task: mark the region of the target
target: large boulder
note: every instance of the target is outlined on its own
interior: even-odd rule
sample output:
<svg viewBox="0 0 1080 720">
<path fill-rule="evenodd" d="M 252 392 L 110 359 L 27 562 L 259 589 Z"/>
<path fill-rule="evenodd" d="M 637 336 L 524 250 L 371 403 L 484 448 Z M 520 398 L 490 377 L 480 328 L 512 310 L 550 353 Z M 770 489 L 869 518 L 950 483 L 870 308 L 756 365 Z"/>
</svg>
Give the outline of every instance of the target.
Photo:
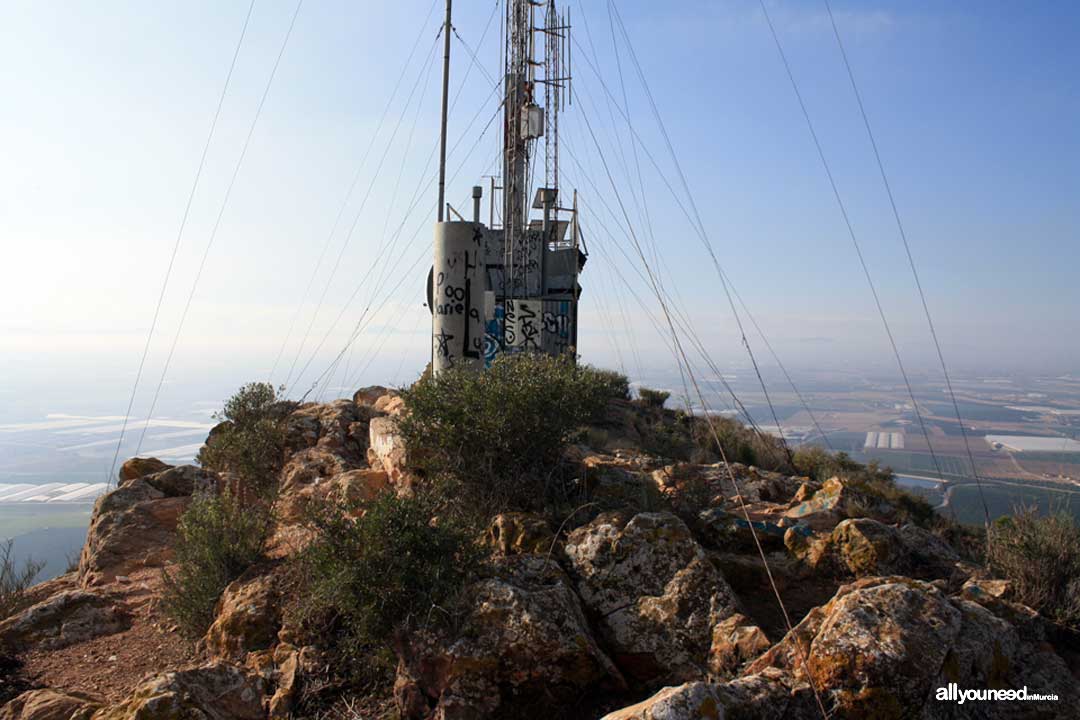
<svg viewBox="0 0 1080 720">
<path fill-rule="evenodd" d="M 338 400 L 327 404 L 309 403 L 301 406 L 292 412 L 286 420 L 286 448 L 293 452 L 312 448 L 316 448 L 336 454 L 353 463 L 358 463 L 363 459 L 367 441 L 367 422 L 376 414 L 373 409 L 347 400 Z"/>
<path fill-rule="evenodd" d="M 192 465 L 184 465 L 176 467 L 166 466 L 163 470 L 139 476 L 143 482 L 160 491 L 167 497 L 180 497 L 189 496 L 198 491 L 213 491 L 218 488 L 219 480 L 217 473 Z M 120 485 L 130 484 L 134 480 L 128 480 Z"/>
<path fill-rule="evenodd" d="M 328 501 L 346 508 L 353 508 L 359 504 L 373 499 L 391 487 L 388 475 L 380 469 L 362 468 L 347 470 L 329 476 L 321 474 L 346 467 L 336 456 L 323 454 L 319 449 L 300 452 L 286 467 L 286 482 L 276 502 L 276 515 L 279 522 L 288 525 L 303 522 L 311 502 Z"/>
<path fill-rule="evenodd" d="M 901 574 L 924 579 L 938 578 L 947 579 L 955 572 L 960 557 L 949 545 L 925 529 L 909 524 L 896 528 L 869 518 L 853 518 L 842 521 L 827 535 L 814 539 L 793 538 L 794 528 L 788 530 L 785 538 L 792 553 L 804 559 L 813 570 L 830 570 L 858 577 Z"/>
<path fill-rule="evenodd" d="M 709 655 L 709 668 L 713 675 L 719 677 L 730 677 L 741 667 L 759 656 L 772 646 L 763 630 L 750 619 L 741 613 L 737 613 L 717 624 L 713 627 L 711 645 Z"/>
<path fill-rule="evenodd" d="M 274 575 L 266 574 L 238 579 L 228 586 L 217 603 L 214 621 L 204 636 L 204 643 L 212 658 L 241 660 L 248 652 L 267 649 L 276 642 L 281 623 L 281 597 Z"/>
<path fill-rule="evenodd" d="M 388 474 L 382 470 L 371 468 L 361 468 L 344 472 L 331 478 L 325 485 L 325 494 L 328 499 L 337 504 L 349 507 L 372 500 L 391 488 Z"/>
<path fill-rule="evenodd" d="M 723 720 L 725 713 L 714 687 L 707 683 L 699 681 L 672 687 L 666 687 L 644 701 L 605 715 L 601 720 Z"/>
<path fill-rule="evenodd" d="M 119 478 L 120 484 L 142 477 L 164 471 L 174 466 L 152 457 L 143 458 L 141 457 L 134 457 L 125 461 L 122 465 L 119 471 Z"/>
<path fill-rule="evenodd" d="M 399 393 L 395 390 L 379 385 L 361 387 L 353 395 L 353 402 L 358 405 L 373 407 L 381 398 L 398 396 Z"/>
<path fill-rule="evenodd" d="M 734 593 L 680 519 L 669 513 L 641 513 L 632 518 L 611 512 L 572 532 L 565 543 L 564 553 L 581 598 L 597 620 L 619 669 L 642 684 L 653 685 L 698 679 L 706 675 L 714 627 L 738 611 Z"/>
<path fill-rule="evenodd" d="M 395 697 L 404 718 L 487 718 L 498 712 L 503 716 L 515 717 L 538 702 L 553 709 L 605 686 L 623 687 L 619 672 L 593 639 L 580 602 L 558 564 L 539 555 L 521 555 L 496 561 L 495 574 L 474 584 L 465 594 L 469 604 L 467 614 L 455 630 L 419 631 L 402 640 Z"/>
<path fill-rule="evenodd" d="M 297 452 L 290 457 L 280 473 L 280 488 L 282 494 L 298 491 L 304 487 L 316 484 L 354 468 L 355 466 L 342 456 L 323 448 L 314 447 Z"/>
<path fill-rule="evenodd" d="M 88 720 L 101 705 L 99 700 L 89 695 L 73 692 L 64 692 L 45 688 L 27 691 L 0 707 L 0 720 Z"/>
<path fill-rule="evenodd" d="M 520 512 L 506 512 L 494 517 L 488 527 L 485 540 L 487 545 L 500 555 L 512 555 L 534 553 L 547 553 L 551 551 L 554 543 L 554 535 L 546 519 L 537 514 Z"/>
<path fill-rule="evenodd" d="M 10 651 L 18 652 L 31 648 L 52 650 L 83 642 L 92 638 L 124 631 L 131 627 L 131 617 L 117 599 L 108 594 L 77 589 L 63 592 L 33 605 L 0 623 L 0 646 Z"/>
<path fill-rule="evenodd" d="M 110 582 L 120 575 L 128 575 L 139 568 L 162 565 L 171 558 L 178 520 L 188 506 L 191 497 L 170 497 L 143 478 L 139 478 L 99 498 L 95 505 L 79 564 L 79 579 L 86 586 Z"/>
<path fill-rule="evenodd" d="M 862 579 L 841 588 L 829 603 L 812 611 L 791 633 L 747 668 L 750 675 L 776 667 L 790 674 L 794 682 L 813 681 L 834 718 L 863 718 L 952 717 L 955 707 L 929 703 L 937 689 L 952 682 L 963 688 L 1028 687 L 1030 692 L 1049 692 L 1075 703 L 1076 683 L 1059 657 L 1048 649 L 1023 642 L 1015 628 L 973 602 L 948 597 L 932 584 L 899 576 Z M 1028 703 L 987 710 L 987 717 L 1052 717 L 1060 707 Z"/>
<path fill-rule="evenodd" d="M 321 447 L 313 447 L 294 453 L 288 460 L 280 474 L 280 491 L 275 505 L 276 517 L 283 524 L 299 523 L 303 520 L 307 506 L 313 499 L 326 497 L 329 488 L 325 484 L 333 478 L 341 475 L 354 468 L 354 464 L 340 455 Z"/>
<path fill-rule="evenodd" d="M 830 531 L 840 522 L 846 518 L 856 515 L 870 515 L 879 520 L 891 520 L 895 515 L 895 508 L 875 495 L 865 492 L 849 482 L 837 477 L 833 477 L 825 482 L 811 497 L 800 502 L 795 502 L 785 513 L 789 519 L 803 523 L 816 531 Z"/>
<path fill-rule="evenodd" d="M 199 668 L 165 673 L 144 681 L 122 702 L 100 710 L 93 715 L 94 720 L 265 720 L 266 714 L 263 705 L 265 686 L 261 678 L 243 669 L 224 664 L 215 664 Z"/>
</svg>

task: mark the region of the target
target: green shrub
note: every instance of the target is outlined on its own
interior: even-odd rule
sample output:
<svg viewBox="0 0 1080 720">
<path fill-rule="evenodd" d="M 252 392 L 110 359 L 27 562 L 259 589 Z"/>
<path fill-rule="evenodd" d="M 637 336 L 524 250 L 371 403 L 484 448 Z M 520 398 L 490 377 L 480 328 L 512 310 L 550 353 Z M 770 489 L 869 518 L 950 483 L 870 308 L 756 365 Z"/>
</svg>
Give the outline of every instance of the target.
<svg viewBox="0 0 1080 720">
<path fill-rule="evenodd" d="M 459 506 L 487 516 L 504 509 L 536 509 L 550 500 L 559 480 L 559 463 L 562 450 L 586 423 L 600 418 L 612 398 L 625 399 L 628 387 L 625 376 L 576 365 L 569 359 L 530 354 L 499 357 L 488 370 L 478 373 L 453 368 L 436 378 L 423 378 L 402 393 L 409 413 L 398 422 L 413 464 L 453 493 Z"/>
<path fill-rule="evenodd" d="M 182 633 L 191 637 L 202 636 L 213 621 L 215 605 L 228 584 L 261 559 L 272 516 L 263 501 L 248 502 L 229 491 L 218 494 L 199 493 L 194 496 L 189 507 L 179 520 L 175 552 L 176 568 L 173 573 L 164 572 L 165 591 L 163 603 L 164 610 L 178 625 Z"/>
<path fill-rule="evenodd" d="M 213 416 L 221 423 L 214 428 L 196 458 L 201 465 L 215 470 L 232 472 L 239 476 L 246 487 L 262 492 L 268 492 L 274 487 L 276 476 L 285 459 L 286 425 L 288 415 L 296 404 L 280 400 L 273 386 L 267 383 L 250 383 L 242 387 L 226 403 L 223 411 Z"/>
<path fill-rule="evenodd" d="M 631 396 L 628 377 L 616 371 L 597 368 L 587 365 L 574 365 L 570 363 L 580 373 L 583 382 L 594 388 L 597 393 L 608 399 L 629 400 Z M 554 362 L 568 362 L 565 358 Z"/>
<path fill-rule="evenodd" d="M 299 561 L 304 588 L 299 608 L 301 626 L 317 641 L 330 644 L 338 673 L 355 681 L 368 681 L 392 667 L 392 644 L 395 634 L 449 619 L 456 597 L 479 563 L 480 556 L 469 531 L 445 516 L 433 521 L 436 506 L 431 495 L 402 497 L 386 492 L 363 506 L 358 520 L 348 517 L 340 507 L 328 503 L 312 512 L 310 522 L 318 537 L 305 551 Z"/>
<path fill-rule="evenodd" d="M 25 592 L 31 586 L 45 564 L 28 559 L 20 566 L 15 562 L 13 555 L 14 541 L 10 539 L 0 542 L 0 621 L 21 610 L 26 605 Z"/>
<path fill-rule="evenodd" d="M 728 461 L 786 473 L 791 469 L 779 440 L 767 435 L 762 435 L 732 419 L 714 415 L 708 418 L 639 403 L 639 414 L 634 426 L 642 438 L 641 445 L 646 452 L 682 461 L 707 464 L 722 460 L 716 441 L 717 437 Z"/>
<path fill-rule="evenodd" d="M 639 397 L 638 399 L 640 404 L 646 407 L 657 408 L 662 408 L 670 397 L 671 393 L 666 391 L 652 389 L 645 387 L 639 387 L 638 392 Z"/>
<path fill-rule="evenodd" d="M 1011 582 L 1015 598 L 1057 622 L 1075 629 L 1080 629 L 1080 528 L 1071 514 L 1062 510 L 1040 518 L 1036 508 L 1019 508 L 1013 516 L 1000 518 L 991 525 L 988 558 L 990 567 Z"/>
</svg>

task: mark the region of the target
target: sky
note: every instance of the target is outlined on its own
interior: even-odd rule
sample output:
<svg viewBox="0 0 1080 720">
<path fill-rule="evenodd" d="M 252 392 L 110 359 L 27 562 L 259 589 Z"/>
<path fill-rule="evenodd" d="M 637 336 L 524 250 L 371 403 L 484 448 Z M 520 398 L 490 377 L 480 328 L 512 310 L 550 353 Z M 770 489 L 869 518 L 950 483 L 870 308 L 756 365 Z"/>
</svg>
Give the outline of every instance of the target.
<svg viewBox="0 0 1080 720">
<path fill-rule="evenodd" d="M 0 10 L 0 393 L 4 398 L 47 397 L 49 404 L 91 394 L 122 411 L 139 366 L 173 248 L 177 248 L 135 404 L 144 409 L 162 377 L 164 406 L 220 397 L 225 388 L 255 378 L 304 386 L 332 365 L 361 317 L 365 330 L 336 367 L 339 385 L 406 382 L 423 367 L 428 350 L 423 290 L 435 203 L 433 154 L 438 136 L 441 4 L 430 2 L 304 1 L 245 152 L 244 144 L 295 8 L 295 0 L 256 0 L 179 244 L 184 210 L 249 4 L 246 0 L 137 3 L 1 0 Z M 643 74 L 639 77 L 624 39 L 612 26 L 607 1 L 572 3 L 574 97 L 561 118 L 563 188 L 580 190 L 583 229 L 594 245 L 583 278 L 581 353 L 587 361 L 642 373 L 674 366 L 665 340 L 651 325 L 662 317 L 639 275 L 631 234 L 657 253 L 667 286 L 720 364 L 745 365 L 737 328 L 701 239 L 680 208 L 694 203 L 717 258 L 774 348 L 791 368 L 896 369 L 870 290 L 758 1 L 617 2 L 617 8 Z M 833 1 L 832 5 L 949 365 L 958 372 L 1076 372 L 1080 353 L 1080 202 L 1080 7 L 1073 3 Z M 914 281 L 823 1 L 765 0 L 907 365 L 933 373 L 936 361 Z M 494 0 L 456 3 L 451 92 L 463 87 L 450 115 L 449 201 L 464 211 L 472 184 L 486 185 L 497 159 L 499 11 Z M 649 101 L 650 93 L 671 142 L 670 153 Z M 207 263 L 191 294 L 203 253 Z M 627 116 L 641 144 L 630 142 Z M 232 191 L 222 203 L 242 152 Z"/>
</svg>

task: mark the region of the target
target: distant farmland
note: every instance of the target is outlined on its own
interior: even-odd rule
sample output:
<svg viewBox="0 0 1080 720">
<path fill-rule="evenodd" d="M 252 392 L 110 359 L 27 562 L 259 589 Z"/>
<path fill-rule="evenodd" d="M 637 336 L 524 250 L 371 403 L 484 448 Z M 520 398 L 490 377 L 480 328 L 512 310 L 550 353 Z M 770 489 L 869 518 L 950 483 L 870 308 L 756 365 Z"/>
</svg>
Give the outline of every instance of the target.
<svg viewBox="0 0 1080 720">
<path fill-rule="evenodd" d="M 926 453 L 886 450 L 878 450 L 871 453 L 860 453 L 858 459 L 867 462 L 874 459 L 881 465 L 890 467 L 897 473 L 920 474 L 933 477 L 938 474 L 932 456 Z M 970 477 L 969 463 L 959 456 L 937 454 L 937 459 L 942 473 L 948 476 L 959 477 Z"/>
<path fill-rule="evenodd" d="M 1080 522 L 1080 492 L 1058 491 L 1031 486 L 1025 487 L 984 483 L 982 488 L 991 519 L 1014 513 L 1018 506 L 1036 506 L 1041 514 L 1045 514 L 1049 511 L 1067 510 Z M 950 497 L 950 506 L 960 522 L 981 525 L 984 520 L 983 508 L 978 486 L 971 484 L 966 484 L 953 488 Z"/>
</svg>

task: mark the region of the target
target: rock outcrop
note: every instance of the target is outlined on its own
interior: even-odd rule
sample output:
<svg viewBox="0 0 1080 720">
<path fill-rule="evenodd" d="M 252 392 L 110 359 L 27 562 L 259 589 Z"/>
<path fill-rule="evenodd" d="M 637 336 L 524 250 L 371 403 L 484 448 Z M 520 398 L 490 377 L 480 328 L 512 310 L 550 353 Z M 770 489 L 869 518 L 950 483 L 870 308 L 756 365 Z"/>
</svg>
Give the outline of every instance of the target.
<svg viewBox="0 0 1080 720">
<path fill-rule="evenodd" d="M 10 651 L 18 652 L 31 647 L 46 649 L 57 649 L 98 637 L 123 631 L 130 627 L 130 616 L 118 599 L 105 593 L 83 590 L 69 590 L 53 596 L 30 607 L 0 623 L 0 646 Z"/>
<path fill-rule="evenodd" d="M 404 641 L 395 689 L 399 710 L 405 718 L 442 718 L 489 717 L 497 711 L 511 718 L 514 707 L 527 707 L 531 702 L 574 699 L 591 688 L 620 688 L 623 684 L 621 675 L 593 637 L 580 602 L 559 565 L 539 555 L 523 555 L 498 560 L 494 576 L 480 581 L 468 589 L 469 611 L 458 632 L 422 631 Z"/>
<path fill-rule="evenodd" d="M 397 655 L 394 683 L 375 703 L 394 707 L 405 720 L 484 720 L 556 717 L 613 720 L 808 720 L 826 716 L 839 720 L 936 720 L 1080 717 L 1077 636 L 1016 601 L 1014 587 L 959 557 L 950 545 L 927 529 L 904 521 L 907 505 L 892 506 L 873 485 L 835 477 L 825 482 L 745 466 L 678 462 L 645 453 L 637 444 L 656 429 L 636 420 L 637 405 L 614 401 L 597 447 L 573 445 L 562 452 L 574 505 L 549 516 L 523 512 L 498 513 L 474 539 L 486 558 L 455 602 L 406 624 L 381 651 Z M 30 589 L 19 612 L 0 622 L 0 651 L 20 653 L 28 671 L 6 686 L 0 720 L 260 720 L 305 717 L 319 692 L 349 707 L 357 700 L 335 676 L 335 637 L 319 637 L 293 603 L 304 589 L 300 554 L 316 535 L 308 506 L 332 502 L 348 524 L 365 516 L 365 503 L 385 493 L 410 494 L 429 481 L 410 467 L 398 423 L 407 409 L 400 393 L 374 385 L 345 400 L 290 407 L 266 556 L 224 588 L 206 633 L 188 642 L 161 608 L 178 520 L 196 493 L 234 487 L 238 476 L 133 457 L 121 467 L 119 487 L 98 500 L 77 571 Z M 1058 694 L 1058 702 L 957 704 L 933 700 L 937 689 L 952 683 L 962 688 L 1018 688 Z M 381 716 L 364 705 L 356 716 Z M 775 604 L 774 588 L 786 603 L 782 612 Z"/>
<path fill-rule="evenodd" d="M 120 575 L 126 575 L 137 569 L 149 566 L 160 566 L 171 558 L 177 523 L 190 501 L 190 494 L 175 494 L 182 477 L 194 480 L 199 471 L 188 473 L 178 468 L 164 471 L 172 476 L 164 492 L 151 482 L 156 476 L 139 477 L 99 498 L 95 505 L 86 541 L 79 561 L 79 579 L 88 586 L 110 582 Z"/>
<path fill-rule="evenodd" d="M 265 687 L 261 678 L 233 665 L 217 664 L 194 669 L 166 673 L 149 679 L 138 686 L 130 696 L 119 704 L 99 710 L 92 716 L 93 720 L 173 720 L 177 719 L 222 720 L 265 720 L 266 714 L 263 705 Z"/>
<path fill-rule="evenodd" d="M 204 637 L 204 643 L 211 656 L 217 659 L 242 661 L 249 652 L 267 649 L 275 645 L 281 624 L 281 595 L 274 576 L 270 574 L 255 574 L 251 577 L 245 577 L 231 583 L 224 592 L 215 609 L 215 619 Z"/>
<path fill-rule="evenodd" d="M 0 720 L 89 720 L 95 711 L 101 707 L 100 701 L 92 696 L 80 693 L 66 693 L 47 688 L 28 691 L 20 695 L 0 708 Z"/>
<path fill-rule="evenodd" d="M 964 688 L 1028 687 L 1028 691 L 1075 695 L 1076 684 L 1058 655 L 1022 641 L 1014 628 L 977 604 L 945 594 L 932 584 L 900 576 L 862 579 L 841 588 L 831 602 L 812 611 L 788 636 L 748 667 L 749 675 L 773 667 L 789 673 L 793 680 L 813 683 L 834 715 L 845 718 L 867 717 L 902 718 L 923 707 L 936 689 L 953 682 Z M 1033 707 L 1017 717 L 1038 717 L 1040 712 L 1054 712 Z"/>
<path fill-rule="evenodd" d="M 641 703 L 605 715 L 601 720 L 723 720 L 724 712 L 715 689 L 708 683 L 699 681 L 672 687 L 667 687 Z"/>
<path fill-rule="evenodd" d="M 605 514 L 570 534 L 563 549 L 580 597 L 596 620 L 620 670 L 641 684 L 652 685 L 701 677 L 706 673 L 714 627 L 737 612 L 737 601 L 733 592 L 694 539 L 687 525 L 670 513 L 642 513 L 630 518 L 617 514 Z"/>
<path fill-rule="evenodd" d="M 795 537 L 790 529 L 786 539 L 793 553 L 805 559 L 813 570 L 842 572 L 858 577 L 874 575 L 902 574 L 923 579 L 942 578 L 947 579 L 952 575 L 960 558 L 952 548 L 928 531 L 908 523 L 898 528 L 867 518 L 853 518 L 841 521 L 828 535 L 810 541 Z"/>
</svg>

